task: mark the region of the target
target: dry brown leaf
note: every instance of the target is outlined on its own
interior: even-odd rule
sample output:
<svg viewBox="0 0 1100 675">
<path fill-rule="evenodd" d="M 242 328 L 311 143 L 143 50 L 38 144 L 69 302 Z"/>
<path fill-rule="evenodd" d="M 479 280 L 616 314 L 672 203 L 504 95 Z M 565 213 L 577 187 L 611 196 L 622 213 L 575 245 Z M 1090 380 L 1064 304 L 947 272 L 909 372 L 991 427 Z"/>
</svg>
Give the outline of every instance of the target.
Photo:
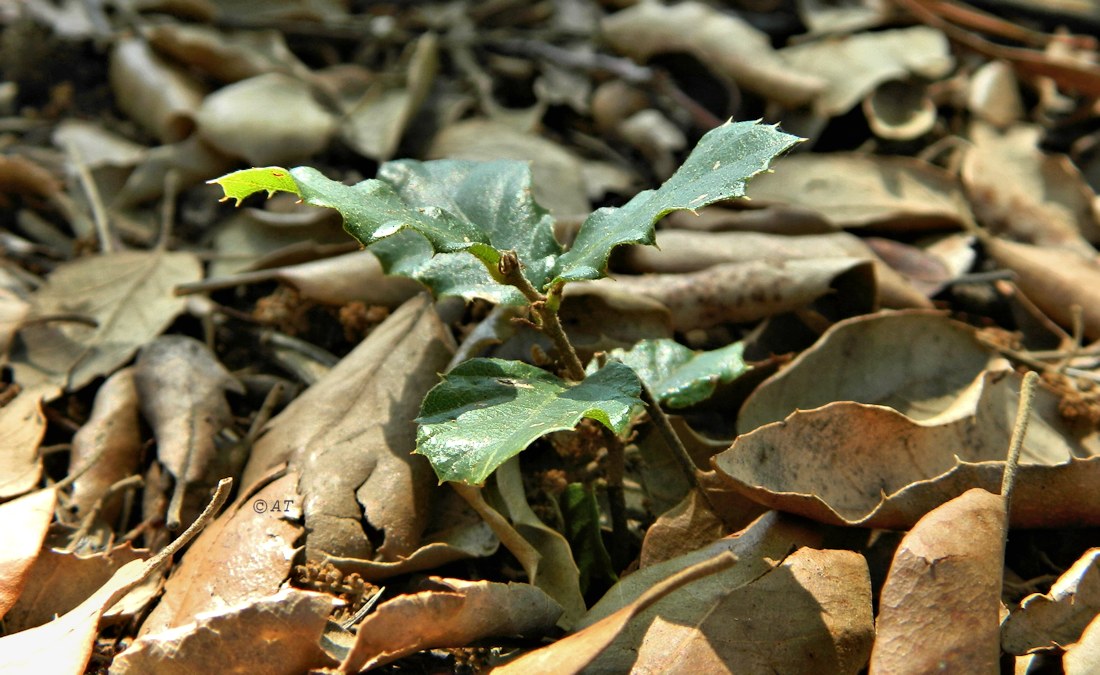
<svg viewBox="0 0 1100 675">
<path fill-rule="evenodd" d="M 1094 256 L 1085 257 L 1073 251 L 1027 245 L 996 238 L 982 240 L 987 252 L 1002 266 L 1016 273 L 1015 283 L 1039 309 L 1064 327 L 1071 328 L 1074 324 L 1074 305 L 1080 306 L 1084 333 L 1091 340 L 1100 339 L 1100 264 Z"/>
<path fill-rule="evenodd" d="M 177 539 L 156 556 L 146 561 L 133 561 L 119 568 L 106 583 L 85 601 L 66 614 L 43 625 L 0 638 L 0 672 L 21 673 L 38 672 L 62 675 L 80 675 L 84 672 L 93 650 L 101 618 L 105 611 L 136 587 L 144 582 L 187 543 L 211 518 L 224 503 L 231 481 L 227 480 L 219 483 L 214 498 L 197 521 Z"/>
<path fill-rule="evenodd" d="M 222 82 L 234 82 L 272 71 L 289 72 L 299 77 L 308 76 L 309 70 L 287 46 L 283 33 L 276 30 L 248 30 L 230 31 L 220 30 L 212 26 L 190 23 L 162 23 L 142 26 L 142 34 L 153 48 L 181 63 L 187 64 Z"/>
<path fill-rule="evenodd" d="M 814 108 L 820 115 L 831 117 L 846 113 L 883 83 L 916 75 L 929 79 L 939 79 L 949 72 L 954 64 L 946 37 L 938 30 L 925 26 L 914 26 L 907 28 L 829 37 L 784 48 L 777 53 L 794 71 L 823 79 L 828 84 L 814 101 Z"/>
<path fill-rule="evenodd" d="M 138 551 L 125 544 L 108 552 L 87 556 L 44 547 L 37 557 L 19 599 L 3 619 L 8 633 L 14 633 L 47 623 L 55 616 L 67 613 L 105 584 L 122 566 L 135 560 L 145 560 L 148 556 L 148 551 Z M 111 608 L 107 616 L 135 614 L 152 600 L 159 588 L 155 586 L 144 592 L 136 590 L 128 594 Z"/>
<path fill-rule="evenodd" d="M 889 406 L 919 421 L 941 414 L 986 369 L 999 363 L 998 357 L 976 337 L 976 329 L 931 311 L 886 312 L 844 320 L 835 324 L 785 368 L 757 387 L 745 402 L 738 416 L 738 430 L 743 433 L 785 418 L 796 410 L 808 410 L 836 401 L 851 401 Z"/>
<path fill-rule="evenodd" d="M 985 372 L 949 406 L 937 415 L 914 419 L 886 406 L 840 401 L 807 411 L 796 411 L 783 421 L 768 424 L 737 438 L 731 449 L 714 458 L 716 470 L 728 477 L 743 494 L 767 506 L 786 510 L 828 523 L 892 529 L 908 529 L 930 510 L 976 486 L 995 491 L 1000 483 L 1004 456 L 1015 418 L 1021 377 L 1013 371 Z M 1059 398 L 1041 387 L 1036 393 L 1034 410 L 1021 460 L 1020 476 L 1012 506 L 1012 524 L 1017 527 L 1058 527 L 1100 524 L 1100 496 L 1091 484 L 1100 474 L 1100 458 L 1088 445 L 1078 441 L 1058 411 Z"/>
<path fill-rule="evenodd" d="M 874 134 L 880 138 L 893 141 L 913 141 L 932 131 L 938 120 L 938 108 L 929 93 L 929 87 L 925 83 L 908 80 L 885 82 L 863 101 L 862 108 L 869 125 Z"/>
<path fill-rule="evenodd" d="M 1035 245 L 1065 248 L 1089 257 L 1097 254 L 1088 241 L 1100 241 L 1100 224 L 1093 202 L 1095 194 L 1071 160 L 1067 156 L 1044 153 L 1038 148 L 1044 130 L 1038 126 L 1016 125 L 1003 133 L 981 124 L 974 124 L 970 132 L 973 145 L 966 153 L 960 178 L 967 191 L 975 218 L 994 234 Z"/>
<path fill-rule="evenodd" d="M 31 304 L 10 289 L 0 287 L 0 360 L 7 360 L 9 349 L 17 331 L 21 328 L 31 309 Z"/>
<path fill-rule="evenodd" d="M 657 3 L 642 3 L 609 16 L 601 22 L 602 33 L 612 47 L 641 63 L 661 54 L 687 52 L 717 72 L 732 79 L 746 89 L 785 106 L 795 107 L 809 102 L 824 89 L 826 82 L 815 75 L 790 66 L 773 50 L 769 37 L 735 15 L 722 12 L 700 2 L 691 1 L 669 6 Z"/>
<path fill-rule="evenodd" d="M 21 596 L 52 520 L 57 497 L 56 490 L 51 488 L 37 491 L 0 505 L 0 618 L 4 617 Z"/>
<path fill-rule="evenodd" d="M 866 561 L 857 552 L 801 548 L 761 575 L 746 581 L 735 566 L 728 571 L 711 575 L 663 599 L 631 621 L 623 633 L 592 662 L 591 672 L 681 673 L 786 672 L 857 673 L 866 665 L 874 637 L 870 582 Z"/>
<path fill-rule="evenodd" d="M 12 497 L 29 491 L 37 485 L 42 471 L 42 462 L 38 450 L 46 430 L 46 419 L 42 411 L 42 398 L 56 395 L 56 389 L 47 385 L 23 390 L 0 410 L 0 499 Z"/>
<path fill-rule="evenodd" d="M 399 308 L 337 365 L 271 421 L 253 449 L 243 480 L 252 482 L 273 466 L 286 461 L 302 475 L 297 488 L 304 500 L 301 505 L 308 534 L 306 542 L 307 557 L 312 559 L 327 556 L 395 561 L 417 550 L 429 515 L 432 493 L 438 490 L 435 474 L 424 457 L 410 454 L 415 447 L 415 420 L 425 393 L 437 383 L 454 350 L 453 340 L 428 296 L 418 296 Z M 368 526 L 384 533 L 384 541 L 376 552 L 365 530 Z"/>
<path fill-rule="evenodd" d="M 115 482 L 134 474 L 141 459 L 142 440 L 139 424 L 139 403 L 132 368 L 124 368 L 108 378 L 97 391 L 92 411 L 87 422 L 74 434 L 70 459 L 70 474 L 80 474 L 73 483 L 72 501 L 78 516 L 86 515 Z M 105 505 L 101 512 L 105 520 L 112 520 L 119 504 Z"/>
<path fill-rule="evenodd" d="M 129 37 L 118 40 L 111 51 L 109 69 L 110 81 L 117 105 L 129 117 L 166 143 L 178 141 L 189 135 L 195 126 L 194 115 L 202 102 L 204 91 L 200 82 L 180 68 L 156 55 L 144 38 Z"/>
<path fill-rule="evenodd" d="M 1004 61 L 998 60 L 986 63 L 978 67 L 967 82 L 967 108 L 980 119 L 998 128 L 1005 128 L 1024 117 L 1024 106 L 1020 93 L 1019 84 L 1011 65 Z"/>
<path fill-rule="evenodd" d="M 376 667 L 422 650 L 439 647 L 461 647 L 479 639 L 491 637 L 536 637 L 551 631 L 563 609 L 539 588 L 528 584 L 475 581 L 429 577 L 427 584 L 435 589 L 398 597 L 381 604 L 359 624 L 356 642 L 339 667 L 342 673 L 353 673 Z"/>
<path fill-rule="evenodd" d="M 539 135 L 520 132 L 503 122 L 483 119 L 471 119 L 445 127 L 435 137 L 427 154 L 428 159 L 447 159 L 490 160 L 510 159 L 530 162 L 533 182 L 533 193 L 537 202 L 553 213 L 557 219 L 587 215 L 591 209 L 583 179 L 583 163 L 574 152 Z"/>
<path fill-rule="evenodd" d="M 932 308 L 928 299 L 883 261 L 867 243 L 850 233 L 840 232 L 824 234 L 792 236 L 751 232 L 699 232 L 676 230 L 662 230 L 657 233 L 657 245 L 653 247 L 633 246 L 623 251 L 623 270 L 635 273 L 677 273 L 698 271 L 721 263 L 746 262 L 763 259 L 774 260 L 799 260 L 837 257 L 869 260 L 874 263 L 878 304 L 893 308 Z"/>
<path fill-rule="evenodd" d="M 542 648 L 527 653 L 491 671 L 497 675 L 532 675 L 544 673 L 558 675 L 567 675 L 580 672 L 607 647 L 633 618 L 656 602 L 687 584 L 727 568 L 736 562 L 736 558 L 728 552 L 723 552 L 710 559 L 695 564 L 654 585 L 633 602 L 614 613 L 583 629 Z"/>
<path fill-rule="evenodd" d="M 681 332 L 728 323 L 749 322 L 801 308 L 825 295 L 835 293 L 852 306 L 852 315 L 871 311 L 874 300 L 874 275 L 871 261 L 849 258 L 820 258 L 812 260 L 758 261 L 720 264 L 698 272 L 681 274 L 623 275 L 597 281 L 572 284 L 567 289 L 608 286 L 625 293 L 645 296 L 659 301 L 669 309 L 674 329 Z"/>
<path fill-rule="evenodd" d="M 328 144 L 337 124 L 333 114 L 316 102 L 308 85 L 300 80 L 282 73 L 267 73 L 229 85 L 206 97 L 197 113 L 198 133 L 205 141 L 225 154 L 242 158 L 256 166 L 291 163 L 302 160 L 324 149 Z M 293 115 L 271 113 L 278 110 L 294 111 Z"/>
<path fill-rule="evenodd" d="M 103 167 L 130 167 L 136 165 L 145 158 L 148 152 L 147 148 L 109 130 L 98 124 L 74 119 L 67 119 L 57 126 L 51 137 L 53 144 L 57 147 L 75 154 L 84 165 L 91 169 Z"/>
<path fill-rule="evenodd" d="M 319 647 L 320 639 L 336 600 L 332 595 L 287 588 L 271 596 L 250 600 L 244 604 L 197 616 L 195 622 L 159 633 L 140 637 L 112 661 L 110 672 L 120 675 L 150 673 L 173 675 L 189 675 L 193 673 L 253 673 L 297 675 L 313 669 L 334 666 L 334 661 Z"/>
<path fill-rule="evenodd" d="M 202 278 L 202 265 L 193 253 L 158 251 L 127 251 L 86 257 L 58 266 L 33 296 L 37 315 L 78 314 L 97 321 L 98 327 L 70 323 L 29 326 L 21 331 L 13 348 L 12 362 L 17 382 L 23 384 L 48 383 L 71 390 L 79 389 L 97 376 L 108 374 L 131 358 L 138 348 L 154 338 L 184 310 L 186 300 L 172 296 L 172 287 Z"/>
<path fill-rule="evenodd" d="M 6 155 L 0 155 L 0 194 L 36 195 L 43 197 L 50 197 L 63 191 L 63 183 L 49 171 L 29 158 L 19 155 Z"/>
<path fill-rule="evenodd" d="M 359 100 L 349 107 L 340 125 L 340 135 L 348 145 L 364 156 L 383 162 L 392 158 L 408 125 L 430 92 L 439 64 L 438 38 L 432 33 L 425 33 L 410 46 L 404 81 L 399 83 L 381 77 L 374 80 Z"/>
<path fill-rule="evenodd" d="M 1100 671 L 1100 616 L 1094 617 L 1075 644 L 1068 646 L 1062 660 L 1062 664 L 1066 675 L 1089 675 Z"/>
<path fill-rule="evenodd" d="M 178 143 L 163 145 L 149 149 L 144 158 L 130 174 L 120 189 L 111 196 L 110 203 L 113 207 L 123 209 L 163 197 L 166 186 L 174 179 L 177 185 L 182 188 L 204 182 L 212 176 L 220 175 L 233 169 L 234 163 L 231 159 L 216 151 L 194 135 Z"/>
<path fill-rule="evenodd" d="M 161 464 L 171 472 L 176 482 L 173 498 L 168 510 L 168 527 L 173 530 L 178 526 L 184 493 L 188 485 L 202 481 L 217 451 L 215 436 L 231 422 L 232 414 L 224 395 L 226 390 L 243 391 L 241 384 L 228 373 L 205 344 L 186 336 L 170 335 L 158 338 L 143 348 L 134 367 L 133 379 L 143 414 L 153 430 L 157 443 L 157 457 Z"/>
<path fill-rule="evenodd" d="M 295 489 L 299 478 L 294 472 L 288 472 L 283 475 L 269 478 L 242 493 L 234 503 L 198 537 L 169 577 L 162 598 L 142 624 L 139 635 L 154 634 L 192 622 L 201 613 L 221 610 L 275 594 L 289 576 L 294 559 L 299 550 L 295 544 L 303 530 L 295 521 L 300 514 L 301 500 Z"/>
<path fill-rule="evenodd" d="M 1005 503 L 1003 497 L 975 488 L 949 501 L 925 515 L 902 540 L 883 587 L 870 670 L 874 673 L 926 673 L 933 672 L 994 673 L 999 671 L 1000 643 L 999 616 L 1003 571 L 1005 527 Z"/>
<path fill-rule="evenodd" d="M 954 177 L 946 171 L 917 159 L 899 156 L 877 156 L 862 154 L 835 153 L 794 155 L 776 160 L 773 172 L 755 177 L 747 186 L 747 194 L 753 200 L 797 206 L 818 212 L 836 228 L 873 227 L 908 232 L 959 226 L 972 221 L 967 201 Z"/>
<path fill-rule="evenodd" d="M 1049 594 L 1032 594 L 1021 602 L 1019 608 L 1012 611 L 1002 625 L 1001 644 L 1008 654 L 1022 655 L 1031 650 L 1071 644 L 1078 641 L 1086 628 L 1100 612 L 1100 548 L 1092 548 L 1079 559 L 1052 585 Z"/>
</svg>

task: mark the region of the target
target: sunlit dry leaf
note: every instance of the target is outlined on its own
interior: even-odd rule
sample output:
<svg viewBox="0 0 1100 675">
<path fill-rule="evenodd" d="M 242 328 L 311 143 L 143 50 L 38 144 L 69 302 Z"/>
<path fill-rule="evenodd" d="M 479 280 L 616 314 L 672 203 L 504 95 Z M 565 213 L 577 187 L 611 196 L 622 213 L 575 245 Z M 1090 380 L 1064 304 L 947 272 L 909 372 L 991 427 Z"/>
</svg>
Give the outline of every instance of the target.
<svg viewBox="0 0 1100 675">
<path fill-rule="evenodd" d="M 27 492 L 37 485 L 42 469 L 42 464 L 38 449 L 46 430 L 46 420 L 42 410 L 42 399 L 56 394 L 56 389 L 46 385 L 23 390 L 12 400 L 0 410 L 0 498 L 7 498 Z"/>
<path fill-rule="evenodd" d="M 909 528 L 930 510 L 974 487 L 996 490 L 1000 483 L 1004 456 L 1016 415 L 1021 377 L 1013 371 L 986 372 L 945 408 L 927 382 L 916 382 L 896 394 L 925 392 L 927 407 L 911 409 L 907 416 L 891 408 L 842 400 L 810 410 L 795 411 L 783 421 L 767 424 L 737 438 L 731 448 L 713 459 L 717 470 L 728 477 L 743 494 L 771 508 L 779 508 L 829 523 L 896 529 Z M 1100 497 L 1089 484 L 1100 473 L 1100 458 L 1090 440 L 1079 441 L 1058 411 L 1058 396 L 1039 387 L 1021 461 L 1020 476 L 1012 507 L 1012 524 L 1017 527 L 1058 527 L 1100 524 Z"/>
<path fill-rule="evenodd" d="M 435 137 L 427 155 L 429 159 L 453 159 L 490 160 L 511 159 L 531 162 L 534 197 L 538 203 L 559 218 L 588 214 L 591 209 L 583 181 L 582 161 L 573 152 L 540 136 L 519 132 L 503 122 L 481 119 L 470 119 L 446 127 Z"/>
<path fill-rule="evenodd" d="M 836 323 L 813 346 L 802 353 L 787 367 L 761 384 L 747 399 L 738 416 L 738 431 L 748 432 L 765 424 L 782 420 L 796 410 L 808 410 L 836 401 L 852 401 L 890 406 L 919 421 L 941 414 L 987 368 L 993 365 L 998 357 L 976 337 L 976 329 L 933 312 L 903 311 L 857 317 Z"/>
<path fill-rule="evenodd" d="M 1022 601 L 1019 608 L 1012 610 L 1002 627 L 1001 643 L 1005 651 L 1011 654 L 1022 655 L 1031 650 L 1069 644 L 1077 642 L 1088 625 L 1100 612 L 1100 549 L 1092 548 L 1076 561 L 1051 587 L 1048 594 L 1032 594 Z"/>
<path fill-rule="evenodd" d="M 236 501 L 195 540 L 167 581 L 162 598 L 142 624 L 139 636 L 154 634 L 192 622 L 200 613 L 218 611 L 275 594 L 289 575 L 298 548 L 295 544 L 303 530 L 294 520 L 300 517 L 300 498 L 295 488 L 298 481 L 297 473 L 289 472 L 279 477 L 271 478 L 240 495 Z"/>
<path fill-rule="evenodd" d="M 430 91 L 438 66 L 438 41 L 434 33 L 427 33 L 418 38 L 410 50 L 404 81 L 401 86 L 379 79 L 374 82 L 360 100 L 352 106 L 341 122 L 340 131 L 343 140 L 361 154 L 372 159 L 383 161 L 391 159 L 396 151 L 407 126 Z"/>
<path fill-rule="evenodd" d="M 810 260 L 775 261 L 759 260 L 749 262 L 720 264 L 695 273 L 646 275 L 642 276 L 620 275 L 610 279 L 572 284 L 567 289 L 595 286 L 608 286 L 623 292 L 645 296 L 659 301 L 669 309 L 674 330 L 685 331 L 728 323 L 749 322 L 800 308 L 829 293 L 837 292 L 854 307 L 853 314 L 872 310 L 874 295 L 874 277 L 871 261 L 848 258 L 819 258 Z"/>
<path fill-rule="evenodd" d="M 97 321 L 97 327 L 69 323 L 32 326 L 22 329 L 13 348 L 12 360 L 17 382 L 25 384 L 48 383 L 71 390 L 79 389 L 97 376 L 108 374 L 131 358 L 137 349 L 165 329 L 185 307 L 185 299 L 172 296 L 172 287 L 196 280 L 202 276 L 201 264 L 193 253 L 156 251 L 125 251 L 83 258 L 58 266 L 32 298 L 38 314 L 80 314 Z"/>
<path fill-rule="evenodd" d="M 792 70 L 824 80 L 828 84 L 814 102 L 814 107 L 822 116 L 831 117 L 847 112 L 880 85 L 891 80 L 901 80 L 912 74 L 931 79 L 937 79 L 947 74 L 954 65 L 947 39 L 939 30 L 925 26 L 916 26 L 907 28 L 828 37 L 784 48 L 777 53 Z"/>
<path fill-rule="evenodd" d="M 438 647 L 461 647 L 481 638 L 498 637 L 538 636 L 552 630 L 562 610 L 549 596 L 532 585 L 515 583 L 503 584 L 499 583 L 430 577 L 429 584 L 436 589 L 398 597 L 380 604 L 359 626 L 355 645 L 340 666 L 341 672 L 352 673 L 376 667 L 421 650 Z"/>
<path fill-rule="evenodd" d="M 630 246 L 624 253 L 622 262 L 626 271 L 638 273 L 696 271 L 722 263 L 761 260 L 797 260 L 842 257 L 869 260 L 874 263 L 878 303 L 883 306 L 893 308 L 919 307 L 931 308 L 930 302 L 887 264 L 860 238 L 845 232 L 791 236 L 753 232 L 699 232 L 679 230 L 662 230 L 657 233 L 657 245 L 653 247 Z"/>
<path fill-rule="evenodd" d="M 861 154 L 834 153 L 817 155 L 807 154 L 789 156 L 775 161 L 774 172 L 758 176 L 748 186 L 747 193 L 750 199 L 802 207 L 818 212 L 839 228 L 873 226 L 901 231 L 921 231 L 961 225 L 972 220 L 967 201 L 953 177 L 944 170 L 916 159 L 899 156 L 876 156 Z"/>
<path fill-rule="evenodd" d="M 87 556 L 46 548 L 39 553 L 18 601 L 4 618 L 7 632 L 14 633 L 47 623 L 56 616 L 66 613 L 77 606 L 101 587 L 124 565 L 132 561 L 147 559 L 147 552 L 134 550 L 127 544 L 108 552 Z M 121 613 L 132 615 L 153 599 L 156 587 L 142 593 L 138 589 L 128 594 L 108 612 L 108 616 Z"/>
<path fill-rule="evenodd" d="M 62 122 L 54 131 L 51 138 L 54 145 L 63 150 L 74 150 L 80 161 L 91 169 L 107 166 L 126 167 L 135 165 L 146 156 L 147 148 L 108 130 L 99 125 L 83 121 L 69 119 Z"/>
<path fill-rule="evenodd" d="M 988 238 L 983 243 L 988 254 L 1002 266 L 1016 273 L 1015 283 L 1041 311 L 1069 330 L 1074 326 L 1074 305 L 1080 306 L 1084 335 L 1090 339 L 1100 339 L 1100 265 L 1094 253 L 1086 257 L 1074 251 L 1028 245 L 997 238 Z"/>
<path fill-rule="evenodd" d="M 217 450 L 216 435 L 231 422 L 232 415 L 224 394 L 229 389 L 243 394 L 242 385 L 226 371 L 206 345 L 190 337 L 171 335 L 158 338 L 141 350 L 134 368 L 133 381 L 140 400 L 142 413 L 151 426 L 157 442 L 157 458 L 176 480 L 173 498 L 168 510 L 168 526 L 173 530 L 179 523 L 183 495 L 188 486 L 209 477 L 207 471 Z"/>
<path fill-rule="evenodd" d="M 976 219 L 995 234 L 1036 245 L 1063 247 L 1087 256 L 1094 256 L 1096 251 L 1087 241 L 1100 241 L 1100 223 L 1093 205 L 1095 195 L 1071 160 L 1067 156 L 1044 153 L 1037 147 L 1044 130 L 1037 126 L 1017 125 L 1002 133 L 981 124 L 974 124 L 969 132 L 974 146 L 966 153 L 961 175 Z"/>
<path fill-rule="evenodd" d="M 981 489 L 972 489 L 930 512 L 914 525 L 901 542 L 882 590 L 871 667 L 872 673 L 904 673 L 953 672 L 982 673 L 998 672 L 1000 652 L 999 612 L 1003 570 L 1005 527 L 1005 503 L 1003 498 Z"/>
<path fill-rule="evenodd" d="M 314 100 L 309 86 L 300 80 L 281 73 L 269 73 L 231 84 L 206 97 L 197 113 L 198 131 L 202 138 L 223 153 L 242 158 L 256 166 L 292 164 L 325 149 L 336 127 L 334 116 Z M 271 113 L 273 111 L 294 111 L 293 115 Z"/>
<path fill-rule="evenodd" d="M 73 483 L 72 499 L 78 515 L 85 515 L 115 482 L 134 474 L 140 461 L 142 444 L 139 422 L 138 392 L 134 384 L 132 367 L 116 372 L 102 384 L 96 394 L 94 405 L 89 420 L 73 435 L 70 473 L 83 472 Z M 117 509 L 117 503 L 114 508 L 105 507 L 103 514 L 104 520 L 110 520 Z"/>
<path fill-rule="evenodd" d="M 784 672 L 858 673 L 866 664 L 874 636 L 870 583 L 866 561 L 859 554 L 847 551 L 800 548 L 775 567 L 747 580 L 737 567 L 707 577 L 668 596 L 631 621 L 620 637 L 596 658 L 589 668 L 595 672 L 691 673 Z"/>
<path fill-rule="evenodd" d="M 1094 617 L 1077 642 L 1068 647 L 1063 658 L 1063 667 L 1066 675 L 1088 675 L 1100 669 L 1100 617 Z"/>
<path fill-rule="evenodd" d="M 194 127 L 194 115 L 202 101 L 204 92 L 201 84 L 182 69 L 156 55 L 146 41 L 140 38 L 130 37 L 116 42 L 110 56 L 109 74 L 117 105 L 126 114 L 164 142 L 169 143 L 181 140 L 190 134 Z"/>
<path fill-rule="evenodd" d="M 377 560 L 394 561 L 418 549 L 437 482 L 427 459 L 410 454 L 415 447 L 415 419 L 426 391 L 436 384 L 453 351 L 453 341 L 428 296 L 418 296 L 399 308 L 335 367 L 273 419 L 253 449 L 243 481 L 254 481 L 272 466 L 286 461 L 303 476 L 297 487 L 303 497 L 302 508 L 308 533 L 306 548 L 310 559 L 327 555 L 375 560 L 376 556 L 365 527 L 384 532 L 384 540 L 377 553 Z"/>
<path fill-rule="evenodd" d="M 4 617 L 20 597 L 53 517 L 56 500 L 56 490 L 51 488 L 37 491 L 0 505 L 0 576 L 0 618 Z"/>
<path fill-rule="evenodd" d="M 978 67 L 971 76 L 967 84 L 967 108 L 979 118 L 998 128 L 1004 128 L 1022 118 L 1024 114 L 1024 108 L 1017 79 L 1011 65 L 1004 61 L 991 61 Z"/>
<path fill-rule="evenodd" d="M 735 563 L 736 559 L 729 552 L 723 552 L 710 559 L 695 564 L 656 584 L 627 606 L 583 629 L 565 637 L 547 646 L 523 655 L 493 670 L 497 675 L 525 675 L 531 673 L 552 673 L 564 675 L 580 672 L 605 649 L 634 617 L 682 586 L 719 571 Z"/>
<path fill-rule="evenodd" d="M 198 672 L 283 674 L 296 675 L 313 669 L 335 665 L 319 646 L 321 636 L 336 600 L 332 595 L 287 588 L 267 597 L 253 599 L 236 606 L 198 615 L 194 622 L 155 634 L 140 637 L 114 659 L 109 672 L 118 674 L 161 673 L 172 675 L 187 675 Z"/>
<path fill-rule="evenodd" d="M 826 83 L 823 79 L 787 65 L 772 48 L 769 37 L 734 15 L 725 13 L 698 2 L 685 2 L 671 7 L 656 3 L 642 3 L 612 15 L 601 22 L 604 36 L 615 49 L 639 61 L 645 61 L 656 55 L 679 52 L 690 53 L 703 63 L 736 81 L 740 86 L 786 106 L 797 106 L 808 102 L 823 89 Z"/>
</svg>

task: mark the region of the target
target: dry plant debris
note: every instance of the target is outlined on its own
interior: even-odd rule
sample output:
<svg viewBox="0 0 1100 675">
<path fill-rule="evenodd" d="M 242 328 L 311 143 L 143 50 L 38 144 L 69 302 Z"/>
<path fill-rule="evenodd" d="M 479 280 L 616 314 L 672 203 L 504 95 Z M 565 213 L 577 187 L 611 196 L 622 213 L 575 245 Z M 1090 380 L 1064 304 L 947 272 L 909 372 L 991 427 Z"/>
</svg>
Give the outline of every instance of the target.
<svg viewBox="0 0 1100 675">
<path fill-rule="evenodd" d="M 0 6 L 0 672 L 1100 672 L 1100 14 L 1083 4 L 962 0 L 761 3 L 749 0 L 19 2 Z M 512 205 L 543 229 L 503 230 L 511 248 L 542 252 L 518 274 L 579 280 L 521 308 L 457 245 L 418 268 L 391 245 L 357 250 L 337 215 L 282 195 L 231 209 L 206 181 L 251 165 L 311 166 L 346 185 L 380 177 L 425 201 L 421 212 L 493 219 L 502 193 L 483 195 L 456 183 L 437 190 L 437 167 L 519 159 Z M 568 421 L 535 428 L 528 448 L 485 469 L 480 485 L 440 482 L 424 454 L 425 395 L 474 357 L 524 361 L 549 387 L 527 399 L 567 412 Z M 675 175 L 704 135 L 730 120 L 781 139 L 746 186 L 748 201 L 702 196 L 657 224 L 655 248 L 642 225 L 623 236 L 613 214 L 600 210 L 615 244 L 595 247 L 584 218 L 602 207 L 622 207 Z M 631 394 L 629 376 L 612 425 L 573 399 L 596 394 L 577 385 L 579 368 L 622 374 L 630 358 L 652 391 Z M 578 364 L 546 327 L 546 302 L 553 306 Z M 466 256 L 459 284 L 442 256 Z"/>
</svg>

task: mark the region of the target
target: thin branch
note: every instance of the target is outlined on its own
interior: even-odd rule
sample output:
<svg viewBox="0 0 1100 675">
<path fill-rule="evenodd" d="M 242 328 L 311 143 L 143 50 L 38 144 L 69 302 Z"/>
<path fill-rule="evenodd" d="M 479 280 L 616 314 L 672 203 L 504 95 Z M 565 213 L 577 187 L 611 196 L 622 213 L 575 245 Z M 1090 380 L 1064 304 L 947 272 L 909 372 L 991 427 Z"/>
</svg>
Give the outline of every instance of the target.
<svg viewBox="0 0 1100 675">
<path fill-rule="evenodd" d="M 1004 499 L 1006 516 L 1010 511 L 1011 501 L 1015 486 L 1019 467 L 1019 461 L 1023 443 L 1032 413 L 1035 385 L 1039 377 L 1035 371 L 1028 371 L 1023 380 L 1017 413 L 1002 479 L 1001 494 Z"/>
</svg>

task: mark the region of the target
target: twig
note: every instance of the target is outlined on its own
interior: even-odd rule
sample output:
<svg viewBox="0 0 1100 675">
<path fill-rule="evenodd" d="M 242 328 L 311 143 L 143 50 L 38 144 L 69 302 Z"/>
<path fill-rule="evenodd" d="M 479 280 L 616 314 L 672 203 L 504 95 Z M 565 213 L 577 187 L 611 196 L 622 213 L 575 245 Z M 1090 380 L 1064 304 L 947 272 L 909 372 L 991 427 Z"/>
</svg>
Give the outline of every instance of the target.
<svg viewBox="0 0 1100 675">
<path fill-rule="evenodd" d="M 1018 408 L 1002 479 L 1001 494 L 1005 503 L 1006 519 L 1010 513 L 1011 501 L 1015 487 L 1019 466 L 1019 461 L 1023 443 L 1032 412 L 1035 386 L 1039 376 L 1036 372 L 1030 371 L 1023 377 Z"/>
<path fill-rule="evenodd" d="M 81 185 L 89 201 L 92 211 L 93 221 L 99 241 L 100 251 L 104 253 L 110 253 L 115 251 L 115 246 L 109 227 L 107 213 L 92 175 L 75 144 L 69 143 L 66 148 Z"/>
</svg>

